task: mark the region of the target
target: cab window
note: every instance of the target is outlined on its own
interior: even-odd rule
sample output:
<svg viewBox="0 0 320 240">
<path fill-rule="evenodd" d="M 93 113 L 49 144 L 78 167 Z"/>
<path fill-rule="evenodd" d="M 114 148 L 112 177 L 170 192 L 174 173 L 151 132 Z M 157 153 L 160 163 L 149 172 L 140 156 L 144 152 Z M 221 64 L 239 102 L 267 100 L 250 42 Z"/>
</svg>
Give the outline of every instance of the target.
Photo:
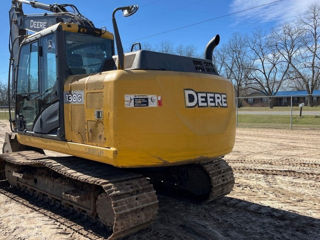
<svg viewBox="0 0 320 240">
<path fill-rule="evenodd" d="M 20 54 L 20 58 L 18 70 L 17 88 L 17 92 L 18 94 L 29 93 L 37 93 L 39 92 L 38 69 L 38 62 L 39 64 L 38 55 L 38 42 L 34 42 L 34 43 L 24 45 L 21 49 Z"/>
<path fill-rule="evenodd" d="M 51 34 L 41 39 L 42 52 L 41 63 L 42 61 L 42 66 L 40 70 L 42 71 L 42 84 L 43 82 L 42 92 L 50 92 L 51 88 L 52 90 L 55 85 L 57 80 L 57 75 L 56 52 L 56 48 L 55 35 Z"/>
<path fill-rule="evenodd" d="M 27 93 L 28 91 L 28 74 L 30 58 L 30 53 L 29 55 L 30 49 L 30 45 L 23 45 L 20 52 L 20 58 L 18 70 L 17 90 L 17 93 L 20 94 Z"/>
<path fill-rule="evenodd" d="M 38 56 L 38 42 L 35 42 L 31 44 L 30 53 L 30 59 L 29 78 L 29 93 L 35 93 L 39 92 L 38 75 L 38 61 L 39 63 Z"/>
<path fill-rule="evenodd" d="M 101 72 L 106 60 L 108 59 L 112 59 L 113 43 L 112 39 L 106 39 L 86 34 L 76 33 L 71 33 L 67 32 L 66 35 L 66 47 L 67 53 L 66 53 L 68 69 L 70 75 L 79 74 L 89 74 L 94 73 Z"/>
</svg>

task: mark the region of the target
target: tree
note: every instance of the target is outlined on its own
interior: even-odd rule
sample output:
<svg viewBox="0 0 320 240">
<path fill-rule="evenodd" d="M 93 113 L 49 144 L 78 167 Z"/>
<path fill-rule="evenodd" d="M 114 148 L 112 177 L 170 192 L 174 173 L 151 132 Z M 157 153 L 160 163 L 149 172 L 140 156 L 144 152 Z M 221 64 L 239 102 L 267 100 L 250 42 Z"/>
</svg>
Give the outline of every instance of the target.
<svg viewBox="0 0 320 240">
<path fill-rule="evenodd" d="M 176 51 L 175 51 L 177 55 L 184 56 L 185 52 L 184 47 L 182 44 L 180 44 L 176 47 Z"/>
<path fill-rule="evenodd" d="M 171 43 L 167 41 L 163 41 L 160 43 L 160 47 L 159 51 L 163 53 L 174 53 L 174 48 L 172 44 L 173 43 Z"/>
<path fill-rule="evenodd" d="M 193 45 L 189 45 L 185 46 L 181 44 L 179 44 L 176 48 L 174 53 L 181 56 L 194 57 L 196 57 L 197 56 L 196 49 Z"/>
<path fill-rule="evenodd" d="M 196 50 L 194 46 L 192 45 L 187 45 L 185 48 L 185 52 L 184 56 L 191 57 L 196 57 Z"/>
<path fill-rule="evenodd" d="M 142 49 L 144 50 L 148 50 L 153 51 L 154 49 L 150 43 L 142 43 Z"/>
<path fill-rule="evenodd" d="M 0 106 L 8 106 L 8 92 L 7 92 L 8 90 L 7 85 L 4 84 L 0 82 Z"/>
<path fill-rule="evenodd" d="M 294 87 L 298 89 L 302 88 L 308 92 L 308 105 L 311 106 L 313 105 L 312 97 L 313 91 L 319 87 L 320 83 L 320 5 L 313 5 L 304 16 L 295 23 L 290 25 L 286 25 L 282 27 L 281 31 L 273 33 L 273 34 L 277 40 L 276 47 L 279 53 L 286 60 L 290 66 L 290 75 L 293 81 Z"/>
<path fill-rule="evenodd" d="M 217 69 L 219 73 L 232 81 L 235 87 L 236 97 L 240 97 L 242 92 L 246 91 L 247 82 L 250 71 L 250 62 L 246 37 L 242 36 L 237 33 L 232 36 L 228 43 L 214 53 L 214 59 Z"/>
<path fill-rule="evenodd" d="M 234 34 L 229 42 L 227 46 L 227 59 L 226 63 L 227 71 L 230 72 L 230 77 L 233 82 L 235 86 L 236 94 L 237 97 L 240 97 L 240 92 L 244 90 L 248 83 L 248 77 L 251 70 L 251 64 L 249 58 L 249 51 L 247 43 L 247 38 L 238 34 Z"/>
<path fill-rule="evenodd" d="M 288 77 L 289 63 L 281 55 L 277 50 L 274 40 L 272 37 L 261 34 L 261 32 L 255 32 L 252 37 L 248 42 L 248 45 L 251 51 L 251 58 L 252 64 L 250 74 L 249 73 L 250 88 L 262 93 L 267 96 L 272 96 L 276 94 L 279 90 L 283 83 Z M 270 107 L 273 107 L 273 101 L 271 97 L 270 102 Z"/>
<path fill-rule="evenodd" d="M 213 61 L 217 70 L 218 74 L 222 75 L 228 78 L 227 74 L 225 72 L 225 68 L 226 54 L 225 49 L 227 48 L 221 47 L 223 48 L 216 49 L 214 50 L 213 57 Z"/>
<path fill-rule="evenodd" d="M 181 44 L 180 44 L 175 48 L 173 44 L 170 42 L 166 41 L 162 41 L 158 50 L 159 52 L 172 54 L 176 54 L 181 56 L 194 57 L 198 56 L 196 49 L 193 45 L 189 45 L 185 46 Z"/>
</svg>

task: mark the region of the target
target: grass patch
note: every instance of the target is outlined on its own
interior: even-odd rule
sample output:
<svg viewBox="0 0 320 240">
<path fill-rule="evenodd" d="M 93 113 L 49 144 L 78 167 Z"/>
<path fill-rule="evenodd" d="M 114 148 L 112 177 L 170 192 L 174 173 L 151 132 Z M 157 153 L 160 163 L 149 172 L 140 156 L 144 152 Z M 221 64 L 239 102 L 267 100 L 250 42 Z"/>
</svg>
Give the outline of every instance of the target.
<svg viewBox="0 0 320 240">
<path fill-rule="evenodd" d="M 8 120 L 9 118 L 9 112 L 7 111 L 0 111 L 0 120 Z"/>
<path fill-rule="evenodd" d="M 284 128 L 282 127 L 288 128 L 290 124 L 290 116 L 284 115 L 257 115 L 241 114 L 243 115 L 238 115 L 238 124 L 239 126 L 248 127 L 267 127 Z M 307 127 L 316 128 L 320 128 L 320 117 L 318 116 L 305 116 L 301 117 L 297 116 L 293 116 L 292 120 L 292 124 L 295 128 L 295 126 Z"/>
</svg>

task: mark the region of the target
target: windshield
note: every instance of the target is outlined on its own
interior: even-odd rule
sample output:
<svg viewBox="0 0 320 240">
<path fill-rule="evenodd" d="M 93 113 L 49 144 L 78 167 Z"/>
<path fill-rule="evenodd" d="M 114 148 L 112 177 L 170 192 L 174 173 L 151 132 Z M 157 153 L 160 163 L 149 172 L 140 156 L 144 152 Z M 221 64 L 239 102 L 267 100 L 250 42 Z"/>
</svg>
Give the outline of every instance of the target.
<svg viewBox="0 0 320 240">
<path fill-rule="evenodd" d="M 104 65 L 106 59 L 112 59 L 113 50 L 113 40 L 92 36 L 85 34 L 78 33 L 74 33 L 66 32 L 66 49 L 67 63 L 70 75 L 79 74 L 87 74 L 96 73 L 101 71 Z"/>
</svg>

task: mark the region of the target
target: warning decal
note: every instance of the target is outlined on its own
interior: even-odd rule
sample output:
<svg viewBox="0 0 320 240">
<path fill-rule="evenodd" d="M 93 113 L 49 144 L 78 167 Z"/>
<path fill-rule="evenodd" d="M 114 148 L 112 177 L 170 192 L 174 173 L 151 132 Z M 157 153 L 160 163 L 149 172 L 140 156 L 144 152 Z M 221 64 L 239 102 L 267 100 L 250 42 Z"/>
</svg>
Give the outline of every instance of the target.
<svg viewBox="0 0 320 240">
<path fill-rule="evenodd" d="M 153 95 L 125 95 L 125 107 L 131 108 L 134 107 L 157 107 L 162 105 L 162 103 L 161 96 Z"/>
</svg>

